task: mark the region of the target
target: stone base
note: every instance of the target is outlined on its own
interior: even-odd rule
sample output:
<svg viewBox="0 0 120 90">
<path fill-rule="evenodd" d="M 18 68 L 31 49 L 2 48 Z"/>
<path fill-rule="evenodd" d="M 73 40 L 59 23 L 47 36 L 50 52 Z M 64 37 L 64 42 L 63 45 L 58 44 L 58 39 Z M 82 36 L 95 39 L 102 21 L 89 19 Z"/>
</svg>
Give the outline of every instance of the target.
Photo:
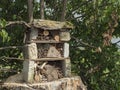
<svg viewBox="0 0 120 90">
<path fill-rule="evenodd" d="M 87 90 L 83 83 L 82 82 L 81 78 L 78 76 L 73 77 L 64 78 L 54 81 L 50 82 L 36 83 L 32 84 L 24 83 L 19 82 L 21 83 L 16 82 L 18 83 L 12 82 L 7 83 L 9 82 L 5 82 L 2 86 L 3 88 L 7 88 L 5 89 L 1 89 L 4 90 L 8 90 L 6 89 L 11 90 Z"/>
</svg>

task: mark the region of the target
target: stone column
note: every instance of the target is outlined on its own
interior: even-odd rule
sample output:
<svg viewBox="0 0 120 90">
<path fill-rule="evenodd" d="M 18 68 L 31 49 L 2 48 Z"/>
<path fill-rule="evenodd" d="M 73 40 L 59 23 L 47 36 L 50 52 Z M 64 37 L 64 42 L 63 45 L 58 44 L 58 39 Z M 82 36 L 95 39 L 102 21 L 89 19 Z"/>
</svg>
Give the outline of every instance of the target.
<svg viewBox="0 0 120 90">
<path fill-rule="evenodd" d="M 70 58 L 68 58 L 62 61 L 62 68 L 64 76 L 67 77 L 71 76 L 71 65 Z"/>
<path fill-rule="evenodd" d="M 33 28 L 32 27 L 30 34 L 30 41 L 31 41 L 37 38 L 38 36 L 38 30 Z"/>
<path fill-rule="evenodd" d="M 69 56 L 69 43 L 64 43 L 64 58 L 68 58 Z"/>
<path fill-rule="evenodd" d="M 30 60 L 33 59 L 37 59 L 37 47 L 36 43 L 32 43 L 30 44 L 25 46 L 24 53 L 25 53 L 24 56 L 25 60 L 26 59 L 23 64 L 23 75 L 24 81 L 29 82 L 29 83 L 33 82 L 34 76 L 35 62 Z"/>
<path fill-rule="evenodd" d="M 65 41 L 64 46 L 64 56 L 65 60 L 62 61 L 62 68 L 64 76 L 69 77 L 67 76 L 71 76 L 71 64 L 69 56 L 69 43 L 66 43 Z"/>
</svg>

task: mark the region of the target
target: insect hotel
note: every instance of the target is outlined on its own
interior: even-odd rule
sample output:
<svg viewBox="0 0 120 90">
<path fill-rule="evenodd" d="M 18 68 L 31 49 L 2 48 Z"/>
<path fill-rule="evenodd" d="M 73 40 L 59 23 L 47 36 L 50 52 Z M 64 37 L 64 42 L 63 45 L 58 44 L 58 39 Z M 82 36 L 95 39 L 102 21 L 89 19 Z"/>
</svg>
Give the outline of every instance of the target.
<svg viewBox="0 0 120 90">
<path fill-rule="evenodd" d="M 28 82 L 34 82 L 51 81 L 56 80 L 61 78 L 71 76 L 71 65 L 69 55 L 69 45 L 68 41 L 70 40 L 70 32 L 69 32 L 73 27 L 71 23 L 67 22 L 60 22 L 54 21 L 44 20 L 36 19 L 38 20 L 34 20 L 31 26 L 31 27 L 28 28 L 26 32 L 26 39 L 25 43 L 26 43 L 24 51 L 24 58 L 25 60 L 23 66 L 23 76 L 25 81 Z"/>
<path fill-rule="evenodd" d="M 70 31 L 73 27 L 73 25 L 71 23 L 67 22 L 62 22 L 46 20 L 36 19 L 31 23 L 33 24 L 28 24 L 22 23 L 27 27 L 27 31 L 26 29 L 24 39 L 25 43 L 24 50 L 23 49 L 24 56 L 23 69 L 21 73 L 9 77 L 4 84 L 4 85 L 8 87 L 9 85 L 9 89 L 7 90 L 87 90 L 84 88 L 86 88 L 82 82 L 82 81 L 79 76 L 72 76 L 71 78 L 71 66 L 69 54 L 69 43 L 68 43 L 70 40 Z"/>
</svg>

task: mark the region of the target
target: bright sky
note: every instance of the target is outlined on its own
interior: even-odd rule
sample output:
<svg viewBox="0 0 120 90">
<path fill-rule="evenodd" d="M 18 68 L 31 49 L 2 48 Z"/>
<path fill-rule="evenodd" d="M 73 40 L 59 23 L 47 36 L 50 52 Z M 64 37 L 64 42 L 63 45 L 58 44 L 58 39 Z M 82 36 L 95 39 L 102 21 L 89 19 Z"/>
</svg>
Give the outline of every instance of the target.
<svg viewBox="0 0 120 90">
<path fill-rule="evenodd" d="M 111 42 L 114 43 L 118 42 L 119 41 L 120 41 L 120 38 L 112 38 Z M 120 46 L 120 42 L 117 44 Z"/>
</svg>

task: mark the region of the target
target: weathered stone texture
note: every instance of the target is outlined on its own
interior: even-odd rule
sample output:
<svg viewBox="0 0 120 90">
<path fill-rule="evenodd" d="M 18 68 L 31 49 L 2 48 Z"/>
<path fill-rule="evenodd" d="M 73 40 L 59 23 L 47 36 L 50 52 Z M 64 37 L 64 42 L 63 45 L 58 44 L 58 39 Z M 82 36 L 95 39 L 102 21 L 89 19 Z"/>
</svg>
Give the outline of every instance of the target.
<svg viewBox="0 0 120 90">
<path fill-rule="evenodd" d="M 30 40 L 34 40 L 37 39 L 38 34 L 38 30 L 33 28 L 31 30 L 30 36 Z"/>
<path fill-rule="evenodd" d="M 28 45 L 25 45 L 24 52 L 24 58 L 27 59 L 37 59 L 37 55 L 38 53 L 37 51 L 37 47 L 36 43 L 32 43 Z"/>
<path fill-rule="evenodd" d="M 60 40 L 63 41 L 68 41 L 72 38 L 70 38 L 70 33 L 67 31 L 63 31 L 65 32 L 60 32 Z"/>
<path fill-rule="evenodd" d="M 29 82 L 33 82 L 34 75 L 35 63 L 34 61 L 30 61 L 30 59 L 37 59 L 38 55 L 37 57 L 37 47 L 36 43 L 32 43 L 28 45 L 26 45 L 25 50 L 25 54 L 24 58 L 28 60 L 26 60 L 24 61 L 23 66 L 23 77 L 24 81 Z"/>
<path fill-rule="evenodd" d="M 23 67 L 23 77 L 24 81 L 29 82 L 33 82 L 34 76 L 35 62 L 34 61 L 30 61 L 26 60 L 25 62 L 24 60 Z"/>
<path fill-rule="evenodd" d="M 64 57 L 67 58 L 69 57 L 69 43 L 64 43 Z"/>
<path fill-rule="evenodd" d="M 62 61 L 62 68 L 64 76 L 67 77 L 71 76 L 71 63 L 70 58 L 68 58 Z"/>
<path fill-rule="evenodd" d="M 64 78 L 54 81 L 50 82 L 38 83 L 31 84 L 21 83 L 14 84 L 14 82 L 12 83 L 7 83 L 7 82 L 3 85 L 6 86 L 10 89 L 8 90 L 87 90 L 86 87 L 82 82 L 81 78 L 77 76 L 74 77 Z"/>
</svg>

